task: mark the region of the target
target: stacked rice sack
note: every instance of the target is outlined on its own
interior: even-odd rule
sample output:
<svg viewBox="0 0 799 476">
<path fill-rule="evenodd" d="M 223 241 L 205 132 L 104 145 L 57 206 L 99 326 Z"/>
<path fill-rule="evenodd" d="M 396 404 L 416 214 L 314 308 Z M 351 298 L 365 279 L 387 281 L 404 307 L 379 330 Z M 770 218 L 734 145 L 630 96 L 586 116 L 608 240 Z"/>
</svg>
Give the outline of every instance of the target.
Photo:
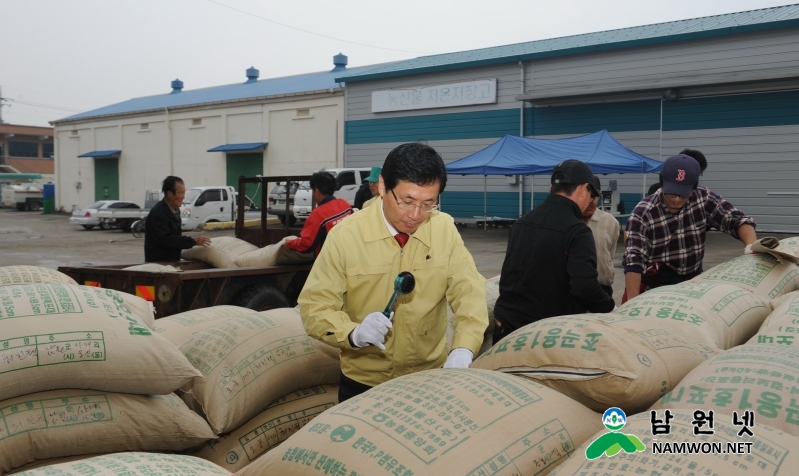
<svg viewBox="0 0 799 476">
<path fill-rule="evenodd" d="M 289 236 L 284 238 L 278 243 L 259 248 L 243 240 L 233 237 L 218 237 L 212 238 L 209 247 L 196 246 L 181 253 L 181 258 L 189 260 L 200 260 L 216 268 L 253 267 L 280 265 L 291 265 L 311 263 L 314 259 L 314 252 L 301 253 L 291 250 L 286 250 L 282 245 L 287 241 L 298 238 L 294 236 Z"/>
<path fill-rule="evenodd" d="M 56 272 L 27 269 L 25 273 L 14 267 L 0 269 L 0 276 L 12 276 L 11 284 L 0 286 L 0 419 L 0 473 L 40 460 L 83 454 L 128 451 L 178 451 L 198 446 L 215 436 L 207 423 L 189 409 L 173 392 L 200 374 L 175 346 L 152 330 L 153 321 L 152 306 L 141 298 L 110 290 L 70 284 L 70 279 Z"/>
<path fill-rule="evenodd" d="M 88 474 L 100 475 L 104 474 L 149 475 L 168 474 L 178 476 L 235 476 L 230 472 L 213 464 L 201 459 L 183 455 L 130 452 L 97 456 L 77 461 L 68 461 L 27 470 L 16 474 L 20 476 L 84 476 Z"/>
<path fill-rule="evenodd" d="M 307 336 L 297 310 L 289 308 L 276 309 L 259 313 L 253 310 L 231 306 L 218 306 L 174 315 L 158 320 L 156 331 L 179 349 L 202 375 L 180 389 L 184 400 L 197 412 L 205 416 L 218 438 L 190 454 L 210 461 L 232 472 L 239 470 L 277 446 L 319 414 L 337 403 L 340 370 L 339 351 Z"/>
<path fill-rule="evenodd" d="M 757 333 L 749 342 L 751 344 L 757 343 L 783 345 L 790 346 L 799 349 L 799 292 L 792 292 L 772 301 L 772 305 L 775 309 L 766 319 Z"/>
<path fill-rule="evenodd" d="M 600 419 L 595 413 L 567 397 L 534 382 L 495 372 L 472 369 L 434 369 L 403 376 L 378 385 L 364 393 L 325 411 L 273 451 L 268 453 L 237 473 L 241 476 L 280 475 L 356 474 L 361 475 L 395 474 L 399 475 L 468 474 L 527 474 L 546 475 L 601 427 Z"/>
</svg>

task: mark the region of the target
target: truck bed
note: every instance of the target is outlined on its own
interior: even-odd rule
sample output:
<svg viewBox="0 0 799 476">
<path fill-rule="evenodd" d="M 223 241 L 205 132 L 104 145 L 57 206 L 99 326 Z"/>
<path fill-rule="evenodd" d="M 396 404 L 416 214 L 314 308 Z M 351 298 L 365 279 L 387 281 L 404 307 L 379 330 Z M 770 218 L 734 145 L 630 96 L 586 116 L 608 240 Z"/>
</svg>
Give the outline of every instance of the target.
<svg viewBox="0 0 799 476">
<path fill-rule="evenodd" d="M 296 300 L 312 265 L 290 265 L 238 268 L 213 268 L 201 261 L 179 261 L 159 263 L 176 267 L 182 270 L 173 272 L 150 272 L 123 269 L 140 263 L 130 264 L 70 267 L 59 267 L 58 270 L 76 280 L 78 284 L 112 289 L 136 295 L 153 302 L 156 309 L 156 318 L 194 309 L 227 304 L 235 304 L 237 295 L 246 288 L 256 285 L 269 285 L 279 290 L 285 294 L 291 305 L 296 305 Z"/>
</svg>

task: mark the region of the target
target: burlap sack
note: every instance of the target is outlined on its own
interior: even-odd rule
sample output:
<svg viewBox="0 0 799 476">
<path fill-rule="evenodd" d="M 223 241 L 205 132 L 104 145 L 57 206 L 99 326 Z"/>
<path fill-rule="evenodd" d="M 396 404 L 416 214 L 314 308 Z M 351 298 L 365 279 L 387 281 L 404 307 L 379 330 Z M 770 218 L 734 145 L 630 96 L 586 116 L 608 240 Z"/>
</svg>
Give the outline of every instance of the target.
<svg viewBox="0 0 799 476">
<path fill-rule="evenodd" d="M 192 412 L 174 395 L 145 396 L 81 390 L 58 390 L 27 395 L 0 402 L 0 417 L 3 421 L 0 427 L 0 473 L 41 459 L 54 458 L 83 454 L 128 451 L 176 451 L 196 447 L 215 436 L 204 420 Z"/>
<path fill-rule="evenodd" d="M 799 349 L 799 292 L 792 292 L 772 301 L 772 305 L 775 309 L 766 319 L 761 326 L 760 330 L 748 342 L 749 344 L 760 343 L 792 346 Z"/>
<path fill-rule="evenodd" d="M 785 294 L 799 290 L 799 266 L 789 262 L 780 264 L 776 258 L 768 254 L 760 253 L 739 256 L 721 264 L 701 274 L 692 280 L 693 282 L 712 281 L 727 282 L 751 291 L 758 295 L 767 299 L 773 299 Z"/>
<path fill-rule="evenodd" d="M 381 384 L 358 396 L 327 410 L 277 448 L 263 456 L 239 472 L 239 476 L 255 476 L 269 474 L 341 474 L 376 475 L 525 474 L 546 475 L 602 424 L 596 414 L 565 396 L 532 382 L 495 372 L 471 369 L 435 369 L 404 376 Z"/>
<path fill-rule="evenodd" d="M 791 237 L 780 240 L 780 246 L 784 246 L 793 251 L 795 255 L 799 256 L 799 236 L 795 237 Z"/>
<path fill-rule="evenodd" d="M 236 262 L 237 266 L 242 267 L 254 267 L 279 265 L 305 264 L 314 261 L 314 252 L 301 253 L 291 250 L 287 250 L 283 248 L 283 244 L 288 241 L 299 239 L 295 236 L 286 236 L 277 243 L 247 252 L 237 257 Z"/>
<path fill-rule="evenodd" d="M 77 455 L 60 458 L 50 458 L 42 460 L 37 460 L 31 463 L 22 466 L 17 468 L 6 474 L 18 474 L 22 472 L 44 467 L 51 466 L 63 463 L 68 463 L 86 459 L 97 456 L 102 456 L 102 454 L 96 453 L 94 454 Z M 51 471 L 49 468 L 47 472 Z"/>
<path fill-rule="evenodd" d="M 123 268 L 124 270 L 135 271 L 151 272 L 155 273 L 168 272 L 177 272 L 182 271 L 181 269 L 173 266 L 167 265 L 163 265 L 155 263 L 147 263 Z"/>
<path fill-rule="evenodd" d="M 97 308 L 103 308 L 111 315 L 119 314 L 131 319 L 135 319 L 145 324 L 148 328 L 152 329 L 155 321 L 153 304 L 136 296 L 115 290 L 67 284 L 51 283 L 53 284 L 36 284 L 0 286 L 0 320 L 24 316 L 34 316 L 81 312 L 82 309 Z M 77 300 L 73 299 L 74 294 L 80 296 Z"/>
<path fill-rule="evenodd" d="M 196 332 L 215 326 L 228 320 L 243 316 L 251 316 L 258 313 L 253 310 L 236 306 L 222 305 L 199 309 L 171 315 L 157 320 L 154 331 L 168 340 L 177 347 L 182 346 Z"/>
<path fill-rule="evenodd" d="M 644 452 L 628 453 L 623 451 L 611 457 L 602 456 L 594 460 L 587 460 L 585 453 L 586 448 L 599 437 L 611 432 L 604 429 L 586 441 L 568 460 L 553 471 L 551 476 L 662 476 L 671 475 L 688 476 L 692 475 L 727 476 L 792 476 L 796 474 L 799 463 L 799 439 L 758 422 L 752 429 L 754 437 L 737 437 L 741 428 L 732 424 L 732 417 L 719 414 L 715 415 L 715 435 L 693 435 L 693 411 L 672 410 L 673 418 L 670 423 L 670 434 L 652 435 L 650 413 L 646 412 L 630 417 L 619 433 L 636 435 L 646 448 Z M 751 454 L 653 454 L 653 440 L 657 440 L 662 449 L 664 443 L 720 443 L 723 451 L 727 450 L 727 443 L 751 442 Z M 662 410 L 657 417 L 663 418 Z"/>
<path fill-rule="evenodd" d="M 132 476 L 136 475 L 211 476 L 231 476 L 231 473 L 207 461 L 190 456 L 181 455 L 135 452 L 125 452 L 98 456 L 74 462 L 69 462 L 18 473 L 22 476 L 75 476 L 98 475 L 121 475 Z"/>
<path fill-rule="evenodd" d="M 676 285 L 659 287 L 646 292 L 632 299 L 615 310 L 614 314 L 652 322 L 676 335 L 703 342 L 715 347 L 726 349 L 743 343 L 756 333 L 762 323 L 771 311 L 769 300 L 733 285 L 717 282 L 687 282 Z"/>
<path fill-rule="evenodd" d="M 494 308 L 497 300 L 499 296 L 499 282 L 501 274 L 486 280 L 486 291 L 487 305 L 489 320 L 492 320 L 494 316 Z"/>
<path fill-rule="evenodd" d="M 782 345 L 748 344 L 727 351 L 696 367 L 673 389 L 652 406 L 653 409 L 712 409 L 729 413 L 737 411 L 741 414 L 748 409 L 756 412 L 756 424 L 764 424 L 799 437 L 799 349 Z"/>
<path fill-rule="evenodd" d="M 326 385 L 312 387 L 296 391 L 279 399 L 254 418 L 229 434 L 224 435 L 190 454 L 205 459 L 231 472 L 237 472 L 267 452 L 271 451 L 317 416 L 338 403 L 338 386 Z"/>
<path fill-rule="evenodd" d="M 4 286 L 24 284 L 47 284 L 51 283 L 66 284 L 78 284 L 72 278 L 58 271 L 46 268 L 34 266 L 8 266 L 6 267 L 0 267 L 0 286 Z"/>
<path fill-rule="evenodd" d="M 317 474 L 378 475 L 383 474 L 416 475 L 453 475 L 504 474 L 545 475 L 602 425 L 599 416 L 565 396 L 532 382 L 495 372 L 470 369 L 435 369 L 404 376 L 381 384 L 358 396 L 327 410 L 273 451 L 266 454 L 242 470 L 240 476 Z"/>
<path fill-rule="evenodd" d="M 580 315 L 554 317 L 538 321 L 516 330 L 474 361 L 471 367 L 505 372 L 537 381 L 566 395 L 596 411 L 603 411 L 610 407 L 616 406 L 631 414 L 646 408 L 675 385 L 694 367 L 716 353 L 716 350 L 706 345 L 661 329 L 649 329 L 637 332 L 618 326 L 609 325 L 598 318 L 604 315 L 582 314 Z"/>
<path fill-rule="evenodd" d="M 0 400 L 41 391 L 68 388 L 80 388 L 139 394 L 169 394 L 199 374 L 177 348 L 145 326 L 140 318 L 130 311 L 115 291 L 89 287 L 54 284 L 40 284 L 0 287 Z"/>
<path fill-rule="evenodd" d="M 282 308 L 234 318 L 195 333 L 180 349 L 203 375 L 185 388 L 201 406 L 211 426 L 218 435 L 237 428 L 265 409 L 277 399 L 298 389 L 316 385 L 338 383 L 340 376 L 339 350 L 308 337 L 301 322 L 298 310 L 290 308 Z"/>
<path fill-rule="evenodd" d="M 188 260 L 201 260 L 216 268 L 228 268 L 237 267 L 235 260 L 242 254 L 258 249 L 257 247 L 243 240 L 233 237 L 212 237 L 210 246 L 206 247 L 200 246 L 195 246 L 190 249 L 182 251 L 181 258 Z"/>
</svg>

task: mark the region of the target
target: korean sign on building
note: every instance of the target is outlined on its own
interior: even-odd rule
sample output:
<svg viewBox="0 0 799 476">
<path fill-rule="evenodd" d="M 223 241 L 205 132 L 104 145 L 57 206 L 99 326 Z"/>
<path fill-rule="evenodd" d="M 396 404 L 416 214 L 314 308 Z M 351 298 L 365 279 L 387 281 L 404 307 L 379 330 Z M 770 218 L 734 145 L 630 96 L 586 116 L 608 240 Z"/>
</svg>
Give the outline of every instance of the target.
<svg viewBox="0 0 799 476">
<path fill-rule="evenodd" d="M 496 103 L 496 79 L 474 81 L 440 85 L 415 89 L 398 89 L 372 92 L 372 112 L 385 112 L 450 107 L 469 105 Z"/>
</svg>

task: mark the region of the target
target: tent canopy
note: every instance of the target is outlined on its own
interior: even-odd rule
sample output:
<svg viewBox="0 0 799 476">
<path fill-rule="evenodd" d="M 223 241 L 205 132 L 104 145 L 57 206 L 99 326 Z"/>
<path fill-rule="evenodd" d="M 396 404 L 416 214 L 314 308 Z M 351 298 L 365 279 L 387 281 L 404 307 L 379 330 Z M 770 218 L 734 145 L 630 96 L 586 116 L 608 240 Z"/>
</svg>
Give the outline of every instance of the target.
<svg viewBox="0 0 799 476">
<path fill-rule="evenodd" d="M 567 159 L 577 159 L 587 163 L 595 174 L 626 173 L 651 173 L 660 171 L 663 163 L 636 153 L 622 146 L 606 129 L 595 133 L 578 137 L 561 139 L 536 139 L 507 135 L 484 149 L 446 165 L 448 174 L 479 175 L 550 175 L 556 165 Z"/>
</svg>

